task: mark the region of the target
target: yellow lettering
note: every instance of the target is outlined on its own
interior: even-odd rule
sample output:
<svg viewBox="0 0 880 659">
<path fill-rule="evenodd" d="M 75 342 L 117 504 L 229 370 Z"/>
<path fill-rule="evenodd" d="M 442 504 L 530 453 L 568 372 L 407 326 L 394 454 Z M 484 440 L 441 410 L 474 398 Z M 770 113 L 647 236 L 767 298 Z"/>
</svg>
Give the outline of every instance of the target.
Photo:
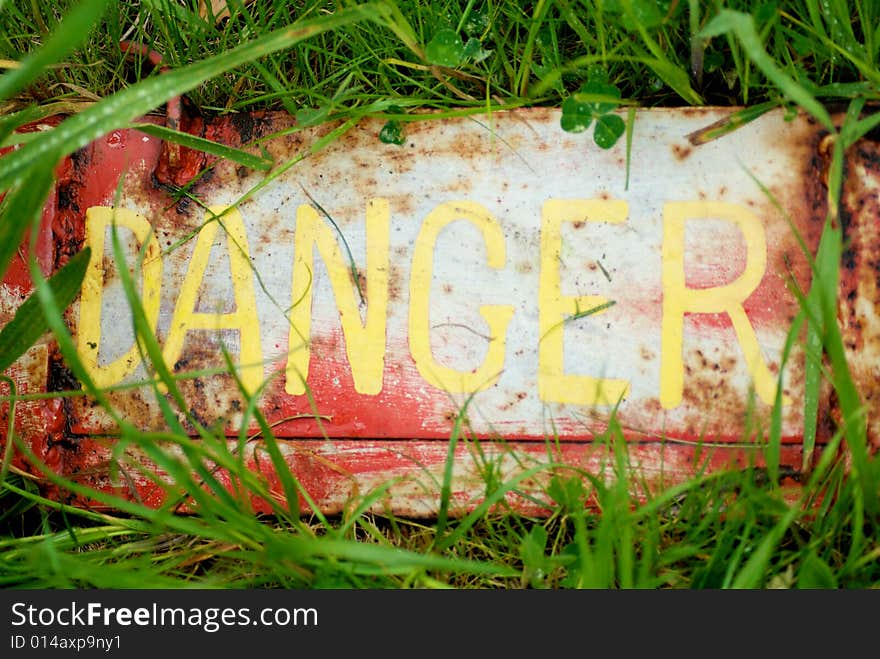
<svg viewBox="0 0 880 659">
<path fill-rule="evenodd" d="M 465 372 L 441 365 L 434 359 L 430 344 L 430 308 L 429 295 L 433 273 L 433 263 L 435 244 L 441 230 L 453 221 L 464 220 L 476 225 L 484 237 L 488 265 L 494 269 L 504 268 L 506 257 L 504 236 L 500 226 L 486 208 L 474 201 L 443 202 L 426 217 L 414 246 L 410 284 L 409 337 L 411 354 L 420 373 L 429 384 L 451 393 L 470 393 L 490 387 L 496 382 L 503 368 L 506 348 L 506 329 L 514 313 L 513 305 L 484 305 L 478 310 L 489 327 L 490 341 L 487 354 L 480 366 L 472 371 Z"/>
<path fill-rule="evenodd" d="M 367 265 L 366 288 L 367 308 L 365 322 L 361 321 L 358 298 L 354 296 L 351 264 L 344 258 L 332 231 L 311 206 L 301 205 L 297 210 L 292 296 L 294 305 L 291 311 L 285 391 L 293 396 L 305 394 L 310 358 L 310 342 L 312 298 L 313 251 L 316 246 L 326 267 L 340 317 L 355 389 L 358 393 L 375 395 L 381 391 L 384 371 L 388 293 L 390 224 L 390 211 L 387 199 L 377 198 L 369 200 L 366 211 L 366 251 Z"/>
<path fill-rule="evenodd" d="M 146 242 L 141 273 L 141 302 L 147 321 L 155 332 L 159 313 L 162 272 L 162 263 L 159 244 L 151 230 L 150 222 L 142 216 L 129 210 L 106 207 L 92 207 L 86 210 L 85 235 L 85 244 L 92 248 L 92 257 L 86 271 L 81 293 L 77 334 L 77 349 L 84 366 L 97 386 L 106 387 L 116 384 L 134 371 L 141 361 L 137 345 L 133 344 L 124 355 L 105 365 L 98 365 L 97 361 L 101 339 L 101 315 L 103 294 L 105 233 L 107 227 L 114 223 L 131 231 L 142 246 Z"/>
<path fill-rule="evenodd" d="M 743 303 L 758 286 L 766 270 L 767 253 L 765 233 L 760 220 L 752 213 L 741 206 L 722 202 L 669 202 L 663 206 L 664 234 L 662 249 L 662 280 L 663 294 L 660 403 L 666 409 L 677 407 L 682 400 L 684 372 L 682 357 L 684 313 L 725 313 L 729 316 L 746 360 L 747 367 L 754 381 L 756 393 L 764 403 L 773 404 L 776 393 L 776 381 L 763 359 L 756 334 L 744 310 Z M 746 245 L 746 262 L 744 272 L 734 281 L 722 286 L 700 289 L 686 288 L 684 265 L 685 233 L 686 222 L 701 219 L 721 219 L 735 224 L 742 234 Z M 790 404 L 788 397 L 784 397 L 783 404 Z"/>
<path fill-rule="evenodd" d="M 263 360 L 254 286 L 254 280 L 244 223 L 239 211 L 220 206 L 210 207 L 197 239 L 173 314 L 167 340 L 163 349 L 163 358 L 170 365 L 175 364 L 181 356 L 185 337 L 190 330 L 235 330 L 239 331 L 241 379 L 246 390 L 251 393 L 257 390 L 263 381 Z M 221 223 L 225 231 L 236 311 L 226 313 L 195 312 L 198 292 L 201 286 L 217 231 Z"/>
<path fill-rule="evenodd" d="M 613 223 L 623 223 L 629 214 L 626 201 L 612 200 L 581 200 L 549 199 L 542 207 L 541 248 L 541 267 L 539 289 L 539 352 L 538 383 L 539 397 L 544 401 L 589 405 L 614 405 L 629 394 L 629 381 L 624 379 L 598 378 L 580 375 L 569 375 L 564 372 L 564 344 L 563 327 L 566 319 L 606 304 L 608 300 L 601 296 L 562 296 L 559 260 L 562 244 L 561 223 L 581 221 Z"/>
</svg>

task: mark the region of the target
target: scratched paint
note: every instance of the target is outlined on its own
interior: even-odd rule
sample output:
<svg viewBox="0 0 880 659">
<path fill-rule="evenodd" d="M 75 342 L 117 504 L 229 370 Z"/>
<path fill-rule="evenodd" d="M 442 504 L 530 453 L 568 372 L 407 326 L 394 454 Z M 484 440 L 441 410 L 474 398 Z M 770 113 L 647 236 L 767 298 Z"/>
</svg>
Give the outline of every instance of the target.
<svg viewBox="0 0 880 659">
<path fill-rule="evenodd" d="M 780 361 L 790 323 L 799 308 L 790 286 L 809 287 L 809 270 L 792 227 L 814 251 L 826 212 L 821 129 L 803 116 L 788 122 L 772 112 L 726 137 L 695 147 L 688 136 L 728 114 L 728 109 L 654 110 L 637 112 L 628 172 L 624 143 L 606 151 L 559 128 L 558 111 L 538 109 L 449 120 L 410 123 L 403 146 L 381 144 L 379 121 L 363 120 L 320 152 L 311 148 L 335 126 L 298 130 L 286 114 L 256 114 L 203 122 L 204 135 L 236 146 L 259 138 L 282 172 L 271 181 L 228 162 L 198 161 L 211 167 L 190 186 L 191 197 L 176 202 L 162 183 L 162 142 L 134 130 L 116 131 L 76 154 L 62 169 L 51 215 L 56 267 L 85 244 L 95 253 L 80 298 L 67 313 L 83 362 L 123 415 L 146 429 L 165 424 L 134 338 L 112 248 L 113 222 L 139 286 L 145 314 L 196 420 L 238 432 L 247 401 L 223 367 L 223 349 L 237 362 L 241 385 L 258 403 L 278 436 L 291 439 L 288 456 L 323 507 L 336 510 L 352 491 L 393 476 L 418 483 L 436 478 L 446 455 L 445 442 L 460 414 L 473 437 L 512 440 L 514 449 L 534 460 L 548 460 L 542 439 L 561 439 L 564 461 L 593 469 L 597 463 L 583 451 L 615 415 L 649 472 L 663 465 L 672 481 L 693 472 L 693 442 L 721 444 L 715 465 L 743 462 L 742 447 L 767 420 L 778 386 L 783 400 L 783 462 L 800 465 L 804 356 L 797 344 L 785 364 Z M 867 142 L 854 162 L 859 176 L 848 178 L 850 231 L 858 231 L 841 306 L 852 358 L 878 345 L 876 280 L 876 145 Z M 109 448 L 94 437 L 114 434 L 113 418 L 84 396 L 65 403 L 63 432 L 77 440 L 78 452 L 66 462 L 72 473 L 103 464 Z M 431 489 L 415 494 L 425 483 L 392 490 L 392 508 L 420 515 L 431 508 Z M 480 490 L 472 455 L 457 460 L 465 500 Z M 318 453 L 348 475 L 333 488 L 308 457 Z M 876 407 L 876 359 L 856 374 Z M 46 388 L 65 389 L 64 369 L 50 353 Z M 820 441 L 831 431 L 834 404 L 823 400 Z"/>
</svg>

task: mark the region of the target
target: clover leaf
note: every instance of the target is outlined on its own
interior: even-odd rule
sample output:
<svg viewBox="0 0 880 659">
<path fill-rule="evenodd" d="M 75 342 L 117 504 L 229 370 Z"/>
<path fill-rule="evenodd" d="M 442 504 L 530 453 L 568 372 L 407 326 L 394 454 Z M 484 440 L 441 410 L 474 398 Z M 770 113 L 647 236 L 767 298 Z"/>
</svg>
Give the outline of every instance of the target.
<svg viewBox="0 0 880 659">
<path fill-rule="evenodd" d="M 579 102 L 573 94 L 565 100 L 562 105 L 561 128 L 567 132 L 575 133 L 579 133 L 587 130 L 592 122 L 593 114 L 589 104 L 583 102 Z"/>
<path fill-rule="evenodd" d="M 390 119 L 384 124 L 379 133 L 379 141 L 385 144 L 393 144 L 401 146 L 406 143 L 406 137 L 404 128 L 400 121 L 394 119 Z M 387 111 L 392 114 L 401 114 L 402 110 L 396 105 L 388 105 Z"/>
<path fill-rule="evenodd" d="M 596 123 L 593 135 L 594 142 L 603 149 L 611 149 L 625 131 L 626 127 L 624 120 L 611 112 L 620 105 L 621 91 L 614 85 L 608 82 L 605 74 L 600 75 L 591 75 L 590 79 L 576 92 L 564 100 L 561 107 L 562 113 L 560 120 L 561 128 L 567 132 L 578 133 L 586 131 L 595 119 Z"/>
<path fill-rule="evenodd" d="M 606 82 L 590 80 L 574 95 L 579 101 L 587 103 L 594 115 L 598 116 L 606 114 L 614 110 L 619 104 L 621 93 L 615 85 Z"/>
<path fill-rule="evenodd" d="M 483 48 L 480 40 L 472 37 L 471 36 L 465 44 L 463 52 L 463 59 L 469 59 L 476 63 L 478 63 L 485 59 L 492 54 L 493 50 L 487 50 Z"/>
<path fill-rule="evenodd" d="M 598 118 L 593 137 L 596 144 L 603 149 L 608 149 L 612 147 L 624 133 L 626 129 L 625 121 L 619 116 L 612 114 L 608 114 Z"/>
<path fill-rule="evenodd" d="M 400 122 L 396 120 L 388 120 L 381 129 L 379 135 L 380 142 L 387 144 L 404 145 L 406 142 L 406 137 L 402 126 Z"/>
<path fill-rule="evenodd" d="M 459 34 L 454 30 L 448 28 L 444 28 L 437 31 L 425 49 L 425 56 L 430 63 L 437 65 L 449 67 L 456 67 L 461 63 L 465 56 L 465 47 Z"/>
</svg>

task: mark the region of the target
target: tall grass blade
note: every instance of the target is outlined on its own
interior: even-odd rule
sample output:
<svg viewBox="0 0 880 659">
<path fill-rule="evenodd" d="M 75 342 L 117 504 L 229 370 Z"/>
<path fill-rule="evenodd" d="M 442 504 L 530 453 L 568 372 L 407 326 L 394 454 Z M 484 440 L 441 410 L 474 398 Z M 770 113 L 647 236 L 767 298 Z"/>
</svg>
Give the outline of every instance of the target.
<svg viewBox="0 0 880 659">
<path fill-rule="evenodd" d="M 274 162 L 269 158 L 258 156 L 236 148 L 183 132 L 149 123 L 137 122 L 128 126 L 155 137 L 229 160 L 243 166 L 260 171 L 268 172 L 272 167 Z"/>
<path fill-rule="evenodd" d="M 816 295 L 808 295 L 804 302 L 807 306 L 809 320 L 806 333 L 804 396 L 804 428 L 802 470 L 807 471 L 811 469 L 817 436 L 819 405 L 821 398 L 822 372 L 822 337 L 824 333 L 822 318 L 817 302 Z"/>
<path fill-rule="evenodd" d="M 0 375 L 0 382 L 5 383 L 9 390 L 8 396 L 9 402 L 9 406 L 7 412 L 7 425 L 5 433 L 5 445 L 3 449 L 2 459 L 0 459 L 0 487 L 6 484 L 6 480 L 11 461 L 14 444 L 13 438 L 15 430 L 16 407 L 17 399 L 16 383 L 13 379 L 5 375 Z M 0 514 L 0 524 L 6 515 Z"/>
<path fill-rule="evenodd" d="M 724 136 L 740 128 L 778 106 L 778 102 L 772 101 L 763 103 L 738 110 L 707 126 L 686 136 L 689 142 L 695 146 L 707 143 Z"/>
<path fill-rule="evenodd" d="M 222 53 L 142 81 L 109 97 L 62 122 L 59 126 L 4 157 L 0 177 L 0 190 L 6 189 L 31 167 L 42 160 L 59 158 L 86 145 L 109 131 L 124 125 L 170 99 L 192 89 L 204 81 L 222 74 L 250 61 L 292 46 L 313 36 L 367 19 L 375 19 L 383 14 L 384 3 L 366 3 L 314 19 L 297 22 Z"/>
<path fill-rule="evenodd" d="M 840 269 L 843 245 L 842 229 L 839 218 L 840 199 L 843 183 L 844 155 L 851 132 L 850 126 L 855 120 L 864 101 L 857 99 L 850 106 L 841 133 L 835 141 L 828 181 L 828 198 L 829 216 L 822 234 L 816 260 L 818 284 L 815 286 L 825 330 L 823 344 L 832 366 L 833 382 L 840 406 L 847 445 L 851 455 L 853 474 L 860 486 L 860 492 L 867 510 L 873 514 L 878 510 L 878 490 L 875 473 L 868 454 L 866 417 L 858 389 L 851 375 L 837 317 Z"/>
<path fill-rule="evenodd" d="M 27 227 L 39 221 L 40 215 L 53 184 L 52 163 L 43 163 L 34 167 L 26 181 L 22 181 L 4 197 L 0 209 L 0 279 L 5 274 L 14 255 L 21 246 Z M 0 158 L 0 171 L 4 161 Z"/>
<path fill-rule="evenodd" d="M 39 338 L 50 329 L 39 299 L 32 293 L 18 309 L 12 319 L 0 331 L 0 372 L 4 371 L 17 359 L 36 343 Z M 72 257 L 67 264 L 60 269 L 49 279 L 48 284 L 60 308 L 65 308 L 71 304 L 78 294 L 91 256 L 91 250 L 87 247 Z"/>
<path fill-rule="evenodd" d="M 0 100 L 7 99 L 22 90 L 42 75 L 48 66 L 62 59 L 84 40 L 99 21 L 108 3 L 107 0 L 84 0 L 69 11 L 66 17 L 41 48 L 23 59 L 19 67 L 12 69 L 0 77 Z"/>
<path fill-rule="evenodd" d="M 114 258 L 118 266 L 120 279 L 132 317 L 132 322 L 139 349 L 149 357 L 149 363 L 158 375 L 161 383 L 170 394 L 178 408 L 186 414 L 187 419 L 201 436 L 206 439 L 210 438 L 210 434 L 189 412 L 189 408 L 178 387 L 174 376 L 164 360 L 161 348 L 152 330 L 128 268 L 124 266 L 126 262 L 115 222 L 113 223 L 112 242 Z M 158 383 L 153 383 L 156 390 L 156 397 L 167 423 L 182 432 L 175 413 L 171 409 L 158 387 Z M 143 254 L 139 258 L 142 264 Z"/>
<path fill-rule="evenodd" d="M 450 436 L 447 449 L 447 455 L 444 465 L 443 481 L 441 487 L 437 524 L 437 539 L 442 538 L 445 533 L 448 520 L 455 461 L 455 453 L 460 440 L 467 407 L 475 394 L 471 394 L 456 416 Z"/>
<path fill-rule="evenodd" d="M 709 22 L 700 33 L 700 37 L 709 38 L 723 34 L 734 34 L 740 42 L 747 56 L 753 61 L 769 80 L 779 88 L 785 95 L 812 115 L 828 130 L 835 132 L 834 124 L 827 110 L 802 86 L 785 73 L 775 62 L 766 51 L 750 14 L 724 9 Z"/>
<path fill-rule="evenodd" d="M 435 548 L 441 551 L 445 550 L 452 546 L 468 533 L 478 521 L 486 517 L 496 504 L 503 500 L 508 493 L 516 490 L 522 482 L 527 481 L 543 471 L 550 471 L 555 467 L 562 467 L 563 465 L 546 464 L 522 471 L 487 494 L 472 511 L 458 521 L 453 529 L 443 538 L 438 537 Z"/>
<path fill-rule="evenodd" d="M 654 59 L 647 59 L 646 62 L 661 80 L 671 87 L 679 96 L 689 104 L 698 106 L 703 104 L 703 99 L 692 87 L 690 83 L 690 77 L 686 71 L 669 59 L 668 54 L 651 36 L 635 10 L 631 0 L 620 0 L 625 13 L 636 27 L 645 45 L 650 52 Z"/>
<path fill-rule="evenodd" d="M 280 449 L 276 438 L 264 416 L 253 403 L 253 399 L 246 389 L 232 361 L 228 351 L 224 350 L 224 357 L 228 371 L 234 379 L 239 390 L 248 400 L 248 408 L 253 410 L 254 416 L 260 427 L 263 444 L 268 452 L 275 472 L 282 486 L 287 504 L 287 511 L 292 518 L 298 518 L 300 514 L 300 506 L 299 497 L 301 493 L 305 500 L 312 505 L 313 509 L 320 518 L 324 517 L 310 499 L 308 493 L 300 485 L 298 480 L 293 474 Z M 275 504 L 274 498 L 270 503 Z"/>
<path fill-rule="evenodd" d="M 516 86 L 519 90 L 520 96 L 528 96 L 528 90 L 529 77 L 532 67 L 532 60 L 534 52 L 535 41 L 552 3 L 545 0 L 538 0 L 534 9 L 532 17 L 528 23 L 529 29 L 525 46 L 519 69 L 517 76 L 518 82 Z"/>
<path fill-rule="evenodd" d="M 34 106 L 30 106 L 22 110 L 6 116 L 0 116 L 0 148 L 10 146 L 18 138 L 10 138 L 14 131 L 21 126 L 40 119 L 46 116 L 43 108 Z"/>
</svg>

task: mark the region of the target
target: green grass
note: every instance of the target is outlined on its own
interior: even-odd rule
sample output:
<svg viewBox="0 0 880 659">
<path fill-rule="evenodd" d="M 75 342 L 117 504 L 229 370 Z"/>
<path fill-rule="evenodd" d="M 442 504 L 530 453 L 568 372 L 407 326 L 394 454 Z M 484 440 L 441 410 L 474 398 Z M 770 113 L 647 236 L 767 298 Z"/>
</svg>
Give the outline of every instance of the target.
<svg viewBox="0 0 880 659">
<path fill-rule="evenodd" d="M 843 238 L 837 220 L 844 149 L 878 125 L 878 115 L 862 112 L 880 99 L 880 6 L 871 0 L 748 2 L 635 0 L 506 2 L 285 2 L 229 3 L 232 17 L 219 21 L 199 17 L 196 2 L 29 2 L 6 0 L 0 9 L 0 143 L 11 144 L 15 126 L 58 112 L 73 113 L 60 127 L 29 140 L 0 166 L 0 272 L 6 269 L 20 240 L 33 228 L 51 184 L 51 164 L 113 128 L 122 127 L 182 92 L 206 114 L 284 108 L 305 124 L 381 115 L 405 123 L 413 111 L 560 106 L 570 97 L 584 104 L 607 101 L 606 89 L 619 91 L 621 103 L 640 106 L 743 105 L 740 122 L 776 106 L 799 107 L 836 134 L 828 192 L 830 213 L 814 265 L 814 284 L 802 302 L 808 347 L 828 358 L 808 367 L 807 417 L 814 416 L 823 379 L 835 389 L 844 423 L 805 477 L 799 500 L 792 505 L 778 485 L 778 428 L 769 428 L 768 468 L 709 474 L 645 500 L 634 496 L 625 444 L 613 424 L 605 437 L 613 456 L 613 480 L 557 475 L 546 489 L 557 505 L 548 517 L 530 518 L 483 506 L 471 514 L 450 519 L 448 489 L 444 490 L 438 521 L 427 522 L 365 512 L 382 493 L 362 493 L 340 517 L 276 506 L 271 516 L 253 515 L 247 497 L 271 499 L 261 482 L 243 469 L 227 445 L 203 427 L 196 442 L 175 427 L 176 386 L 149 331 L 140 331 L 141 344 L 172 396 L 167 411 L 170 431 L 157 437 L 119 419 L 123 441 L 140 448 L 177 478 L 168 498 L 193 497 L 194 515 L 178 515 L 92 493 L 118 509 L 113 515 L 72 508 L 42 497 L 34 481 L 3 465 L 0 511 L 0 587 L 441 588 L 577 588 L 874 587 L 880 585 L 880 467 L 868 448 L 862 404 L 847 367 L 835 310 Z M 0 336 L 0 360 L 6 365 L 44 330 L 51 330 L 69 366 L 95 397 L 103 399 L 79 363 L 61 313 L 80 277 L 75 268 L 47 282 L 34 267 L 37 290 L 26 319 Z M 159 75 L 118 49 L 124 37 L 162 52 L 171 71 Z M 291 502 L 298 488 L 258 410 L 253 410 Z M 487 470 L 487 500 L 502 502 L 504 492 L 518 487 Z M 212 479 L 206 464 L 227 465 L 239 487 L 231 492 Z M 146 327 L 134 290 L 128 281 L 136 326 Z M 155 439 L 178 445 L 186 462 L 176 461 Z M 260 168 L 259 157 L 227 151 L 226 156 Z M 849 110 L 843 128 L 831 125 L 830 111 Z M 844 449 L 851 458 L 850 472 L 835 457 Z M 471 442 L 462 426 L 451 441 Z M 805 444 L 811 449 L 814 430 L 807 428 Z"/>
</svg>

